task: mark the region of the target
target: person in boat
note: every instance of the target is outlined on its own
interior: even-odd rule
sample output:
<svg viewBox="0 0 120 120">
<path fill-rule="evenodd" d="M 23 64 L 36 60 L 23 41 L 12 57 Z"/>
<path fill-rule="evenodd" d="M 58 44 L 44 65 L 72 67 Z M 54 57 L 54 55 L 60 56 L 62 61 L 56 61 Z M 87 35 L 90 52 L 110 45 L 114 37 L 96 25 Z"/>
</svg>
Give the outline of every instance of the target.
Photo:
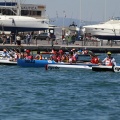
<svg viewBox="0 0 120 120">
<path fill-rule="evenodd" d="M 24 53 L 25 56 L 23 57 L 27 60 L 32 60 L 33 58 L 32 54 L 31 56 L 30 54 L 30 50 L 26 50 L 25 55 Z"/>
<path fill-rule="evenodd" d="M 14 49 L 14 58 L 13 56 L 12 61 L 17 61 L 17 59 L 19 59 L 21 54 L 20 53 L 18 49 Z"/>
<path fill-rule="evenodd" d="M 36 60 L 42 60 L 42 54 L 40 54 L 40 51 L 37 51 L 37 55 L 35 57 Z"/>
<path fill-rule="evenodd" d="M 69 55 L 69 63 L 76 63 L 76 58 L 73 54 L 72 51 Z"/>
<path fill-rule="evenodd" d="M 85 48 L 82 52 L 83 55 L 87 55 L 89 51 Z"/>
<path fill-rule="evenodd" d="M 8 51 L 4 48 L 2 53 L 2 57 L 6 58 L 10 58 L 10 55 Z"/>
<path fill-rule="evenodd" d="M 88 54 L 89 54 L 91 58 L 90 63 L 94 64 L 98 64 L 101 63 L 100 57 L 99 59 L 92 51 L 89 51 Z"/>
<path fill-rule="evenodd" d="M 108 53 L 107 51 L 107 57 L 101 62 L 107 66 L 111 66 L 116 65 L 115 57 L 114 59 L 111 55 L 113 54 L 109 51 Z"/>
<path fill-rule="evenodd" d="M 78 54 L 76 50 L 75 49 L 74 47 L 71 51 L 73 54 L 73 58 L 76 62 L 78 59 Z"/>
<path fill-rule="evenodd" d="M 50 57 L 52 61 L 53 60 L 56 62 L 58 62 L 58 53 L 56 52 Z"/>
</svg>

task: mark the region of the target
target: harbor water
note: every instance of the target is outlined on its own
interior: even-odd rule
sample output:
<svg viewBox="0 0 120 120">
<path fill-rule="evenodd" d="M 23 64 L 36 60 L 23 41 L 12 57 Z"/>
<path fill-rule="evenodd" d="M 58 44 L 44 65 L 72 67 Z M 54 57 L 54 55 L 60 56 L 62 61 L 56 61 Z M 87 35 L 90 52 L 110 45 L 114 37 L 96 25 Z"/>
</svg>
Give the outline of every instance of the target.
<svg viewBox="0 0 120 120">
<path fill-rule="evenodd" d="M 60 70 L 47 71 L 43 68 L 24 68 L 16 66 L 8 66 L 0 65 L 0 69 L 1 73 L 0 78 L 0 120 L 119 120 L 120 118 L 120 79 L 120 73 L 108 72 L 95 72 L 91 70 L 87 70 L 83 69 L 75 70 L 77 69 L 58 71 Z M 120 55 L 116 54 L 114 56 L 119 63 Z M 102 57 L 105 57 L 104 53 Z"/>
</svg>

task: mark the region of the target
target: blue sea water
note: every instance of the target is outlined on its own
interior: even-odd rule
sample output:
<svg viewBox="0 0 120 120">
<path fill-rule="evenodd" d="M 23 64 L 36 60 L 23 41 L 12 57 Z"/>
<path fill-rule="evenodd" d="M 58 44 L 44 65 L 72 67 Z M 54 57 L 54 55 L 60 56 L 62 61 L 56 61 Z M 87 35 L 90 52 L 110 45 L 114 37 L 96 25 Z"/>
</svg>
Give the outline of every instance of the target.
<svg viewBox="0 0 120 120">
<path fill-rule="evenodd" d="M 43 68 L 23 68 L 16 66 L 5 66 L 1 65 L 0 68 L 1 75 L 0 76 L 0 120 L 119 120 L 120 118 L 120 73 L 108 72 L 94 72 L 90 70 L 83 70 L 85 69 L 78 70 L 72 69 L 74 70 L 52 71 L 47 71 Z M 115 54 L 116 61 L 119 61 L 120 56 Z M 101 56 L 104 57 L 105 55 Z"/>
</svg>

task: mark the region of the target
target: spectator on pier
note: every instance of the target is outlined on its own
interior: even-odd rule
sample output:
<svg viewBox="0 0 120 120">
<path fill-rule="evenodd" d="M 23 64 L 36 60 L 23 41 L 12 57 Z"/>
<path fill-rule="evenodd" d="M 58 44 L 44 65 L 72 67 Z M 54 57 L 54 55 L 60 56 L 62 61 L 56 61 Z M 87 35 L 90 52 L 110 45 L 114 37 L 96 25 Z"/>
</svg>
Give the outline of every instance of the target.
<svg viewBox="0 0 120 120">
<path fill-rule="evenodd" d="M 16 36 L 16 41 L 18 46 L 22 45 L 21 44 L 21 38 L 19 34 Z"/>
</svg>

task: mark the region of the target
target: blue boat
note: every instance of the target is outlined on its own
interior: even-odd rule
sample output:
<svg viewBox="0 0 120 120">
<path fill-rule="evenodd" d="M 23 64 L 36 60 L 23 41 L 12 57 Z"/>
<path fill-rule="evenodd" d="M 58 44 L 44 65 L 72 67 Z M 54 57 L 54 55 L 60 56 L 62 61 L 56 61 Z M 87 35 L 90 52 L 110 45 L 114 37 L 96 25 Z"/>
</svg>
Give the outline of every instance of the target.
<svg viewBox="0 0 120 120">
<path fill-rule="evenodd" d="M 52 60 L 34 60 L 33 58 L 33 60 L 19 59 L 17 61 L 17 65 L 23 67 L 44 67 L 48 64 L 55 64 L 56 62 Z"/>
</svg>

